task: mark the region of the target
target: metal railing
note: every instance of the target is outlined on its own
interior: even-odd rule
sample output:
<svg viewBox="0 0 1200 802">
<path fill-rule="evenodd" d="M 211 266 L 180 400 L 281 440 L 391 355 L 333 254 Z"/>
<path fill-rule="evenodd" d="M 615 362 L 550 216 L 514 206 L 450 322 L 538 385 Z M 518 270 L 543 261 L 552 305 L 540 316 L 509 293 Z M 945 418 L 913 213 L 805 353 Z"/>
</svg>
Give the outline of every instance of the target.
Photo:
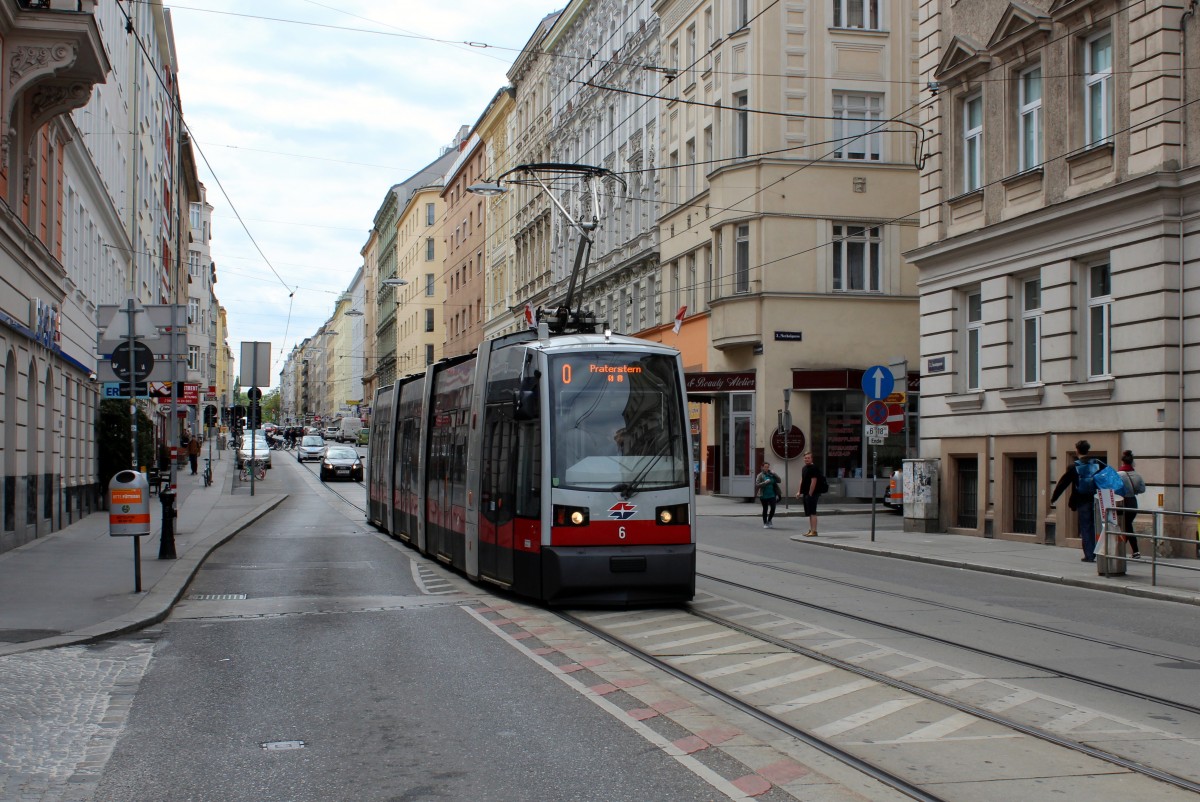
<svg viewBox="0 0 1200 802">
<path fill-rule="evenodd" d="M 1193 559 L 1187 558 L 1176 559 L 1159 557 L 1159 543 L 1177 543 L 1196 548 L 1200 545 L 1200 533 L 1191 537 L 1176 537 L 1163 534 L 1165 516 L 1175 516 L 1181 519 L 1200 521 L 1200 513 L 1193 513 L 1151 509 L 1136 508 L 1137 514 L 1149 514 L 1154 516 L 1154 523 L 1152 535 L 1136 532 L 1127 532 L 1119 527 L 1111 529 L 1097 499 L 1095 503 L 1095 518 L 1100 524 L 1097 530 L 1097 538 L 1105 538 L 1105 545 L 1108 546 L 1107 536 L 1131 536 L 1152 541 L 1148 561 L 1144 556 L 1137 559 L 1107 553 L 1103 556 L 1108 559 L 1122 561 L 1126 563 L 1149 563 L 1151 571 L 1151 584 L 1156 586 L 1158 569 L 1163 568 L 1187 571 L 1200 572 L 1200 565 Z M 1126 508 L 1120 507 L 1115 508 L 1118 522 L 1122 520 Z M 1190 564 L 1182 562 L 1179 559 L 1192 559 Z M 1145 554 L 1144 548 L 1138 552 Z"/>
</svg>

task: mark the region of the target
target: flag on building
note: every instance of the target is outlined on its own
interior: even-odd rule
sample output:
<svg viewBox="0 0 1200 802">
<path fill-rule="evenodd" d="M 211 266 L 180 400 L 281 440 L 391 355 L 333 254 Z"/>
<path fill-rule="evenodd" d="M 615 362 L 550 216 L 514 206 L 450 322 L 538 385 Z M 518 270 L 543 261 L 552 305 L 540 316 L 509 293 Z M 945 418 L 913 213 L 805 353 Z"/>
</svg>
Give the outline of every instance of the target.
<svg viewBox="0 0 1200 802">
<path fill-rule="evenodd" d="M 536 321 L 533 308 L 531 304 L 526 303 L 524 315 L 528 328 L 536 328 Z"/>
<path fill-rule="evenodd" d="M 682 305 L 675 316 L 675 321 L 673 327 L 673 331 L 676 335 L 680 332 L 683 321 L 686 315 L 687 305 Z"/>
</svg>

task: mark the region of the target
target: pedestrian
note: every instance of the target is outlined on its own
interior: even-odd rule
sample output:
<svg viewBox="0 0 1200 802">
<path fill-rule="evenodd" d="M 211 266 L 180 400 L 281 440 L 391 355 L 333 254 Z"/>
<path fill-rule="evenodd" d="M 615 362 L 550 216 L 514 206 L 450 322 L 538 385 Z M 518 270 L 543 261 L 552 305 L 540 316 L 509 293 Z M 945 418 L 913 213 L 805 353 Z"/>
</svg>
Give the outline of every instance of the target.
<svg viewBox="0 0 1200 802">
<path fill-rule="evenodd" d="M 1078 513 L 1079 534 L 1084 554 L 1082 562 L 1095 562 L 1096 535 L 1094 505 L 1096 491 L 1095 474 L 1104 467 L 1104 463 L 1097 459 L 1089 456 L 1090 446 L 1088 440 L 1081 440 L 1075 443 L 1076 458 L 1059 479 L 1049 503 L 1054 504 L 1060 495 L 1069 488 L 1068 507 Z"/>
<path fill-rule="evenodd" d="M 818 533 L 818 519 L 817 508 L 820 495 L 828 491 L 828 484 L 824 475 L 815 464 L 811 450 L 803 454 L 804 466 L 802 470 L 800 485 L 798 494 L 802 500 L 805 514 L 809 517 L 810 529 L 803 535 L 807 537 L 816 537 Z"/>
<path fill-rule="evenodd" d="M 198 460 L 201 453 L 201 442 L 198 436 L 190 439 L 187 451 L 192 475 L 196 475 L 198 470 Z"/>
<path fill-rule="evenodd" d="M 1134 466 L 1134 456 L 1132 451 L 1127 449 L 1122 453 L 1120 466 L 1118 472 L 1122 479 L 1125 489 L 1125 494 L 1121 502 L 1123 522 L 1124 537 L 1129 546 L 1132 559 L 1140 558 L 1137 538 L 1134 536 L 1133 522 L 1138 513 L 1137 488 L 1139 484 L 1144 488 L 1144 483 L 1136 472 Z"/>
<path fill-rule="evenodd" d="M 762 504 L 763 528 L 769 529 L 773 528 L 773 520 L 780 494 L 780 478 L 772 471 L 769 463 L 763 463 L 756 479 L 757 494 Z"/>
</svg>

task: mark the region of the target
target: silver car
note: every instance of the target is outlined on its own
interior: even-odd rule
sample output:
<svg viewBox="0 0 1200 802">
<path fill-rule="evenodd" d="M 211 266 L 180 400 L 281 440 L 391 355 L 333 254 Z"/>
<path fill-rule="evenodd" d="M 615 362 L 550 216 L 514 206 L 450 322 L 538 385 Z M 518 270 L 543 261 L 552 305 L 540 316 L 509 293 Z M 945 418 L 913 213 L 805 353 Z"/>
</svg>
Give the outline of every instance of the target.
<svg viewBox="0 0 1200 802">
<path fill-rule="evenodd" d="M 298 462 L 303 462 L 311 460 L 320 461 L 326 445 L 324 438 L 320 435 L 304 435 L 296 450 L 296 457 Z"/>
<path fill-rule="evenodd" d="M 248 432 L 243 436 L 241 445 L 237 452 L 236 464 L 238 469 L 242 468 L 243 464 L 251 459 L 252 453 L 252 440 L 253 442 L 253 458 L 263 462 L 264 467 L 268 469 L 272 468 L 271 457 L 271 449 L 265 436 L 257 430 L 253 432 Z"/>
</svg>

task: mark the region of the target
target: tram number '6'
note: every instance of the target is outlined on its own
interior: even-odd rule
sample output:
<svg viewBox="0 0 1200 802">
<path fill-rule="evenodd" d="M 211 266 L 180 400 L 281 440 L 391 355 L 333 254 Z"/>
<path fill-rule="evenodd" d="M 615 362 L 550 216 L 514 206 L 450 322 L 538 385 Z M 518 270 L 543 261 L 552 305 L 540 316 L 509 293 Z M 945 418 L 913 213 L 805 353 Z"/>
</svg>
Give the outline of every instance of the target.
<svg viewBox="0 0 1200 802">
<path fill-rule="evenodd" d="M 621 526 L 618 530 L 618 538 L 624 540 L 627 536 L 627 532 L 625 527 Z"/>
</svg>

